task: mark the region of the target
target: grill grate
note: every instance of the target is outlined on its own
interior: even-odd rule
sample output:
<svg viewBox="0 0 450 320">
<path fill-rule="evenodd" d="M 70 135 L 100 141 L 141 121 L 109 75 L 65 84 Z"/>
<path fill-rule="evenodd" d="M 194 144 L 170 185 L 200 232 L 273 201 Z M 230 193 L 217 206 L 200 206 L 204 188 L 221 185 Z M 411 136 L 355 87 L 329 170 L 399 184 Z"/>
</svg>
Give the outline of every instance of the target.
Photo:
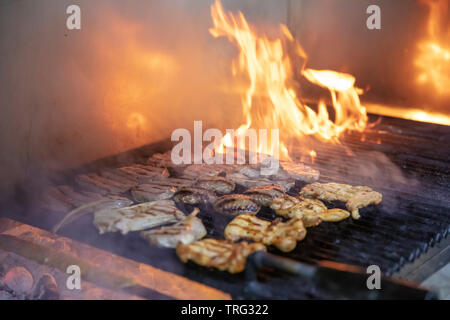
<svg viewBox="0 0 450 320">
<path fill-rule="evenodd" d="M 317 144 L 316 149 L 318 155 L 313 166 L 321 172 L 321 182 L 335 182 L 369 186 L 383 194 L 383 202 L 379 205 L 361 209 L 361 220 L 347 219 L 339 223 L 324 223 L 308 230 L 308 235 L 292 253 L 284 254 L 269 247 L 270 252 L 305 262 L 314 262 L 325 259 L 364 267 L 375 264 L 387 275 L 397 272 L 406 264 L 413 261 L 447 236 L 450 226 L 450 202 L 448 197 L 450 182 L 450 150 L 445 148 L 450 140 L 450 127 L 418 123 L 399 119 L 383 118 L 382 124 L 364 134 L 354 133 L 346 135 L 343 140 L 344 147 L 338 146 Z M 213 286 L 239 297 L 243 295 L 243 275 L 229 275 L 225 273 L 200 267 L 190 263 L 183 265 L 171 249 L 163 249 L 150 246 L 135 233 L 124 236 L 117 234 L 108 234 L 100 236 L 92 224 L 91 217 L 86 216 L 62 230 L 61 234 L 112 252 Z M 203 208 L 200 214 L 210 237 L 223 238 L 223 230 L 230 219 L 214 212 L 210 208 Z M 141 157 L 143 162 L 153 151 L 144 148 L 140 151 L 133 151 L 133 156 L 127 157 L 120 154 L 120 159 Z M 47 229 L 52 228 L 51 219 L 43 221 L 30 217 L 29 222 Z M 265 207 L 257 216 L 273 220 L 276 214 Z M 110 158 L 88 166 L 83 169 L 101 168 L 103 163 L 110 165 L 114 163 Z M 374 163 L 378 156 L 378 167 L 367 170 L 361 169 L 361 163 Z M 328 207 L 342 207 L 342 204 L 328 203 Z M 297 184 L 292 193 L 298 192 L 303 185 Z M 193 209 L 189 206 L 182 206 L 186 213 Z M 164 151 L 159 144 L 157 152 Z M 354 156 L 347 155 L 350 149 Z M 405 176 L 400 176 L 398 167 Z"/>
</svg>

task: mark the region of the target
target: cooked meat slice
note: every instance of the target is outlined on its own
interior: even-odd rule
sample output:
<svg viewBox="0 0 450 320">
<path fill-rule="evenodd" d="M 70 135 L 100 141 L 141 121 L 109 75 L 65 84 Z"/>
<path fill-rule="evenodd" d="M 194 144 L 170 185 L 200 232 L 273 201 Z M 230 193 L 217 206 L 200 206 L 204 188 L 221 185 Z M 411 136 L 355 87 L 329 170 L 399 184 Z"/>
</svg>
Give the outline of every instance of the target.
<svg viewBox="0 0 450 320">
<path fill-rule="evenodd" d="M 315 198 L 326 201 L 339 201 L 346 202 L 346 207 L 351 212 L 354 219 L 360 218 L 358 209 L 371 204 L 379 204 L 382 200 L 382 195 L 379 193 L 366 186 L 353 186 L 345 184 L 331 183 L 313 183 L 305 186 L 301 191 L 302 196 L 311 198 Z"/>
<path fill-rule="evenodd" d="M 259 166 L 257 165 L 243 165 L 239 167 L 238 167 L 236 171 L 238 173 L 242 174 L 247 177 L 251 179 L 260 177 L 261 170 Z"/>
<path fill-rule="evenodd" d="M 351 213 L 346 210 L 341 209 L 337 208 L 333 208 L 335 209 L 329 209 L 319 215 L 322 221 L 331 222 L 338 222 L 343 220 L 349 217 Z"/>
<path fill-rule="evenodd" d="M 214 192 L 210 190 L 205 189 L 198 187 L 182 187 L 177 190 L 173 197 L 177 201 L 184 202 L 182 203 L 193 205 L 203 203 L 213 203 L 217 198 Z"/>
<path fill-rule="evenodd" d="M 82 205 L 68 213 L 52 230 L 52 232 L 57 233 L 60 228 L 89 213 L 105 209 L 112 209 L 125 207 L 130 206 L 133 202 L 127 198 L 116 196 L 111 196 L 107 197 L 104 197 L 99 200 L 96 200 Z"/>
<path fill-rule="evenodd" d="M 44 205 L 48 208 L 57 211 L 66 212 L 75 207 L 78 207 L 84 204 L 94 201 L 102 199 L 104 197 L 101 195 L 96 193 L 86 192 L 78 192 L 74 191 L 71 187 L 64 185 L 60 185 L 62 186 L 53 187 L 49 189 L 44 193 L 43 198 Z"/>
<path fill-rule="evenodd" d="M 275 198 L 285 195 L 285 193 L 282 187 L 277 185 L 266 185 L 264 186 L 260 186 L 251 188 L 245 191 L 244 194 L 250 196 L 259 203 L 264 206 L 270 206 L 270 205 Z"/>
<path fill-rule="evenodd" d="M 151 244 L 161 247 L 171 248 L 175 248 L 179 242 L 185 244 L 189 244 L 206 236 L 207 232 L 201 220 L 196 216 L 199 211 L 196 207 L 191 214 L 183 220 L 171 226 L 163 227 L 155 230 L 143 231 L 141 232 L 141 236 Z"/>
<path fill-rule="evenodd" d="M 248 195 L 233 194 L 229 195 L 223 196 L 217 199 L 214 204 L 214 209 L 218 212 L 225 214 L 234 216 L 240 214 L 247 213 L 256 215 L 261 208 L 260 204 L 258 202 Z"/>
<path fill-rule="evenodd" d="M 194 164 L 186 167 L 182 173 L 182 177 L 189 178 L 194 180 L 200 177 L 209 176 L 217 176 L 223 172 L 222 168 L 215 165 L 201 164 Z"/>
<path fill-rule="evenodd" d="M 132 188 L 131 192 L 135 201 L 139 202 L 156 201 L 156 200 L 169 199 L 171 198 L 178 188 L 191 185 L 193 183 L 190 179 L 170 178 L 166 178 L 168 179 L 153 181 L 146 184 L 142 184 Z"/>
<path fill-rule="evenodd" d="M 217 176 L 215 177 L 203 177 L 198 179 L 195 184 L 197 186 L 204 189 L 211 190 L 219 194 L 228 194 L 232 192 L 235 188 L 235 183 L 231 180 L 223 177 Z"/>
<path fill-rule="evenodd" d="M 172 162 L 171 155 L 171 151 L 168 151 L 162 154 L 160 153 L 153 154 L 147 161 L 147 164 L 154 167 L 168 168 L 179 169 L 186 167 L 187 166 L 183 164 L 177 165 Z"/>
<path fill-rule="evenodd" d="M 160 200 L 169 199 L 172 197 L 176 190 L 176 187 L 170 186 L 165 186 L 149 184 L 141 184 L 131 189 L 131 193 L 133 198 L 136 202 L 144 202 Z"/>
<path fill-rule="evenodd" d="M 321 214 L 327 211 L 327 207 L 319 200 L 300 197 L 296 198 L 289 196 L 285 196 L 274 199 L 270 208 L 274 209 L 277 214 L 286 218 L 292 218 L 297 217 L 302 219 L 305 227 L 310 227 L 318 225 L 321 222 L 320 215 Z"/>
<path fill-rule="evenodd" d="M 42 206 L 50 210 L 58 212 L 65 212 L 70 211 L 73 207 L 73 205 L 68 202 L 66 197 L 61 191 L 58 187 L 52 187 L 44 192 L 42 199 Z"/>
<path fill-rule="evenodd" d="M 75 207 L 78 207 L 84 204 L 94 201 L 99 200 L 103 198 L 103 196 L 97 193 L 89 192 L 85 192 L 81 193 L 74 191 L 71 187 L 63 185 L 58 187 L 61 192 L 66 196 L 68 202 Z"/>
<path fill-rule="evenodd" d="M 298 163 L 289 161 L 280 161 L 280 169 L 276 175 L 282 177 L 288 176 L 287 177 L 306 182 L 310 183 L 318 180 L 320 175 L 319 171 L 316 170 L 302 163 Z"/>
<path fill-rule="evenodd" d="M 285 195 L 275 198 L 272 202 L 270 206 L 277 214 L 286 218 L 301 217 L 302 217 L 302 213 L 299 206 L 296 205 L 301 201 L 297 198 L 289 195 Z"/>
<path fill-rule="evenodd" d="M 151 182 L 156 180 L 160 180 L 168 178 L 170 174 L 167 168 L 154 167 L 147 165 L 135 164 L 135 165 L 124 167 L 119 168 L 119 170 L 136 178 L 137 178 L 140 183 L 146 183 Z"/>
<path fill-rule="evenodd" d="M 227 271 L 230 273 L 238 273 L 243 271 L 245 267 L 247 256 L 256 251 L 266 251 L 266 247 L 262 244 L 258 243 L 252 243 L 250 244 L 246 242 L 235 243 L 231 243 L 225 240 L 208 239 L 204 239 L 187 245 L 178 242 L 176 252 L 182 262 L 192 261 L 197 264 L 202 266 L 215 268 L 222 271 Z"/>
<path fill-rule="evenodd" d="M 128 184 L 134 186 L 138 185 L 139 182 L 137 176 L 132 175 L 118 169 L 111 169 L 105 168 L 107 169 L 103 169 L 100 171 L 100 175 L 111 180 L 119 182 L 123 184 Z"/>
<path fill-rule="evenodd" d="M 82 188 L 92 192 L 99 193 L 103 195 L 110 194 L 118 194 L 123 193 L 129 190 L 133 186 L 119 183 L 103 177 L 93 173 L 78 175 L 75 179 L 78 185 Z"/>
<path fill-rule="evenodd" d="M 128 207 L 116 209 L 106 209 L 95 212 L 94 221 L 94 225 L 99 229 L 100 233 L 120 231 L 123 235 L 131 231 L 137 231 L 176 222 L 185 218 L 184 214 L 177 208 L 172 200 L 160 200 L 158 201 L 148 202 Z"/>
<path fill-rule="evenodd" d="M 257 186 L 270 185 L 274 182 L 266 178 L 250 178 L 240 173 L 231 173 L 226 175 L 227 178 L 231 180 L 235 183 L 243 186 L 247 188 L 255 187 Z"/>
<path fill-rule="evenodd" d="M 346 208 L 351 212 L 352 216 L 352 218 L 357 219 L 361 218 L 360 217 L 359 213 L 359 209 L 367 206 L 373 204 L 379 204 L 382 200 L 382 194 L 375 191 L 369 191 L 371 192 L 363 191 L 355 194 L 346 204 Z"/>
<path fill-rule="evenodd" d="M 242 214 L 233 219 L 227 226 L 225 229 L 225 238 L 232 241 L 236 241 L 240 239 L 248 239 L 268 245 L 273 245 L 283 252 L 288 252 L 293 250 L 296 246 L 297 242 L 303 240 L 307 234 L 301 218 L 295 218 L 291 219 L 287 222 L 281 222 L 280 217 L 272 222 L 260 219 L 250 214 Z"/>
</svg>

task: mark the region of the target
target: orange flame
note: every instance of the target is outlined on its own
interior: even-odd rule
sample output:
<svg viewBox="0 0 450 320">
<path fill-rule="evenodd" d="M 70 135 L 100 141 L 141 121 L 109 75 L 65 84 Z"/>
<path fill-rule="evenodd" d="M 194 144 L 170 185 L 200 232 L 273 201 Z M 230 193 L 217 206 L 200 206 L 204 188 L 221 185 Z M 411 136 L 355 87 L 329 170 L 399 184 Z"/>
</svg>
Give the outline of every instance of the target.
<svg viewBox="0 0 450 320">
<path fill-rule="evenodd" d="M 307 57 L 301 46 L 293 37 L 286 26 L 281 25 L 281 37 L 273 40 L 264 35 L 258 36 L 240 11 L 236 17 L 232 12 L 225 13 L 219 0 L 211 6 L 211 14 L 214 26 L 209 32 L 215 37 L 226 37 L 237 45 L 240 51 L 237 63 L 232 66 L 233 75 L 237 76 L 239 71 L 249 78 L 249 85 L 242 99 L 242 104 L 245 121 L 237 130 L 235 135 L 244 134 L 248 128 L 279 129 L 281 158 L 289 158 L 285 142 L 293 138 L 304 140 L 307 136 L 312 136 L 321 140 L 337 143 L 340 135 L 347 130 L 354 130 L 363 131 L 367 123 L 367 116 L 365 108 L 360 104 L 359 95 L 362 91 L 355 87 L 355 78 L 351 75 L 328 70 L 317 70 L 301 68 L 300 72 L 308 81 L 329 90 L 335 115 L 334 122 L 330 117 L 324 102 L 319 103 L 317 112 L 302 102 L 293 89 L 287 85 L 294 80 L 291 61 L 286 52 L 286 45 L 292 46 L 296 55 L 301 58 L 305 65 Z M 231 145 L 233 137 L 226 135 L 222 141 L 222 148 Z M 303 151 L 314 159 L 316 152 L 305 145 Z"/>
<path fill-rule="evenodd" d="M 419 53 L 415 63 L 420 71 L 417 81 L 422 84 L 428 84 L 435 89 L 436 92 L 441 95 L 450 95 L 450 24 L 448 23 L 449 15 L 449 4 L 448 0 L 423 0 L 421 1 L 429 7 L 428 30 L 428 39 L 419 43 Z"/>
</svg>

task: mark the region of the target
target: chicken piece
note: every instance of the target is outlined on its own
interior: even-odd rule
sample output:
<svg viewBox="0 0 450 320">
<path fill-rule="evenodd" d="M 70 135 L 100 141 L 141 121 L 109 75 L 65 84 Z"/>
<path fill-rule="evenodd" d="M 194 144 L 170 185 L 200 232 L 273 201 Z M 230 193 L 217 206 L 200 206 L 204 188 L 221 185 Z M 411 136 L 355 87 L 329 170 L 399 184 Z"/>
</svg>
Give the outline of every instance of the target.
<svg viewBox="0 0 450 320">
<path fill-rule="evenodd" d="M 176 252 L 181 261 L 185 263 L 191 261 L 202 266 L 215 268 L 221 271 L 227 271 L 232 274 L 242 272 L 245 268 L 247 256 L 256 251 L 266 251 L 266 247 L 260 243 L 252 243 L 250 244 L 246 242 L 232 243 L 226 240 L 204 239 L 187 245 L 180 243 L 177 244 Z"/>
<path fill-rule="evenodd" d="M 326 211 L 320 214 L 319 215 L 322 221 L 331 222 L 338 222 L 343 220 L 349 217 L 351 213 L 346 210 L 335 208 L 333 209 L 329 209 Z"/>
<path fill-rule="evenodd" d="M 270 206 L 270 205 L 275 198 L 285 195 L 285 193 L 281 186 L 275 185 L 267 185 L 265 186 L 253 187 L 244 192 L 244 194 L 250 196 L 259 203 L 263 206 Z"/>
<path fill-rule="evenodd" d="M 300 197 L 296 198 L 291 196 L 286 195 L 275 199 L 274 200 L 271 205 L 271 208 L 275 210 L 276 214 L 277 214 L 286 218 L 292 218 L 297 217 L 302 219 L 305 227 L 309 227 L 316 226 L 321 223 L 320 215 L 327 211 L 327 207 L 319 200 Z"/>
<path fill-rule="evenodd" d="M 184 202 L 182 203 L 193 205 L 203 203 L 213 203 L 217 198 L 214 192 L 210 190 L 205 189 L 198 187 L 183 187 L 178 189 L 172 197 L 177 201 Z"/>
<path fill-rule="evenodd" d="M 222 177 L 218 176 L 212 177 L 207 176 L 209 177 L 203 177 L 198 179 L 195 184 L 197 186 L 204 189 L 211 190 L 219 194 L 228 194 L 232 192 L 235 188 L 235 184 L 232 180 Z"/>
<path fill-rule="evenodd" d="M 239 214 L 245 213 L 249 213 L 255 215 L 258 213 L 261 208 L 260 204 L 250 196 L 237 194 L 223 196 L 217 199 L 214 203 L 214 207 L 215 211 L 228 215 L 235 216 Z"/>
<path fill-rule="evenodd" d="M 260 219 L 250 214 L 242 214 L 233 219 L 227 226 L 225 229 L 225 238 L 232 241 L 236 241 L 240 239 L 248 239 L 268 245 L 273 245 L 283 252 L 289 252 L 295 249 L 297 242 L 303 240 L 307 234 L 301 218 L 296 217 L 286 222 L 282 222 L 280 218 L 273 221 L 272 222 Z"/>
<path fill-rule="evenodd" d="M 177 208 L 172 200 L 160 200 L 158 201 L 148 202 L 128 207 L 116 209 L 106 209 L 95 212 L 94 217 L 94 224 L 99 230 L 101 234 L 108 232 L 115 232 L 120 231 L 123 235 L 131 231 L 138 231 L 170 223 L 176 222 L 185 218 L 185 215 Z"/>
<path fill-rule="evenodd" d="M 339 201 L 346 202 L 346 207 L 351 213 L 353 219 L 359 219 L 359 209 L 372 204 L 379 204 L 382 200 L 382 195 L 379 193 L 366 186 L 353 186 L 345 184 L 331 183 L 314 183 L 307 185 L 302 189 L 300 194 L 305 197 L 311 198 L 315 198 L 326 201 Z"/>
<path fill-rule="evenodd" d="M 141 236 L 151 244 L 158 246 L 158 247 L 175 248 L 179 242 L 180 242 L 186 245 L 203 238 L 207 233 L 206 229 L 201 220 L 196 216 L 200 210 L 196 207 L 191 214 L 183 220 L 171 226 L 164 227 L 154 230 L 145 231 L 141 232 Z"/>
</svg>

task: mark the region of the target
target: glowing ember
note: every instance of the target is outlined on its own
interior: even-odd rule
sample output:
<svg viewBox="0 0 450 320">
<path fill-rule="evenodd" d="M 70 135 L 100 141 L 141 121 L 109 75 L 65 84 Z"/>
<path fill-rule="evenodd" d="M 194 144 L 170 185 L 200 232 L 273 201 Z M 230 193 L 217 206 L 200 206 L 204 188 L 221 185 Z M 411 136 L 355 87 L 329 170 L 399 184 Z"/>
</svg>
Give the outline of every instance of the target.
<svg viewBox="0 0 450 320">
<path fill-rule="evenodd" d="M 419 54 L 415 62 L 420 71 L 417 81 L 422 84 L 428 84 L 433 87 L 438 94 L 443 95 L 450 95 L 450 26 L 447 21 L 449 14 L 449 4 L 448 0 L 422 0 L 429 8 L 428 31 L 428 38 L 419 44 Z"/>
<path fill-rule="evenodd" d="M 363 131 L 367 123 L 367 117 L 365 108 L 361 106 L 359 98 L 360 90 L 354 87 L 355 78 L 350 75 L 328 70 L 316 70 L 303 68 L 297 71 L 309 81 L 330 91 L 335 118 L 331 119 L 324 102 L 320 102 L 316 111 L 304 104 L 288 84 L 292 82 L 294 77 L 290 58 L 287 54 L 286 46 L 294 48 L 294 53 L 306 63 L 306 55 L 300 45 L 295 40 L 286 26 L 281 25 L 281 37 L 272 40 L 263 35 L 259 36 L 247 22 L 241 11 L 235 16 L 232 12 L 225 13 L 220 1 L 216 0 L 215 4 L 211 6 L 211 11 L 214 27 L 209 30 L 214 37 L 226 37 L 238 46 L 240 51 L 237 63 L 233 65 L 232 72 L 236 77 L 240 74 L 248 77 L 249 81 L 248 88 L 242 98 L 242 104 L 245 123 L 240 126 L 236 132 L 236 136 L 243 135 L 248 128 L 280 129 L 280 158 L 288 158 L 288 153 L 285 144 L 288 140 L 293 139 L 301 140 L 304 153 L 314 159 L 317 153 L 304 141 L 308 137 L 314 137 L 324 141 L 339 143 L 338 137 L 346 130 L 354 130 Z M 232 145 L 233 138 L 228 134 L 222 141 L 222 148 Z M 273 155 L 274 150 L 269 146 L 267 152 Z"/>
</svg>

